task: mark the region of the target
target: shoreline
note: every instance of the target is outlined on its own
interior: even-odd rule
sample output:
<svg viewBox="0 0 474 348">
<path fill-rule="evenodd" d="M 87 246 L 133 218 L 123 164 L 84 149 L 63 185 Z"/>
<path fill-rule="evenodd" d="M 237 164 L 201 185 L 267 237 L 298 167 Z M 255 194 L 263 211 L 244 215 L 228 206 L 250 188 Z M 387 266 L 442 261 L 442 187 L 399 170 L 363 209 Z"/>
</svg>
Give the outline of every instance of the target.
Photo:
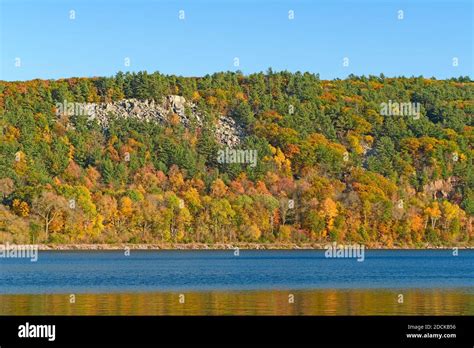
<svg viewBox="0 0 474 348">
<path fill-rule="evenodd" d="M 248 250 L 325 250 L 327 245 L 333 245 L 328 242 L 326 243 L 304 243 L 300 244 L 290 243 L 224 243 L 213 244 L 199 243 L 190 243 L 186 244 L 174 243 L 168 243 L 158 244 L 154 243 L 148 244 L 129 244 L 125 243 L 119 244 L 37 244 L 38 250 L 43 251 L 81 251 L 79 250 L 90 251 L 98 250 L 102 251 L 125 250 L 127 249 L 132 250 L 233 250 L 237 249 Z M 376 245 L 369 247 L 365 245 L 365 249 L 373 250 L 451 250 L 455 248 L 462 249 L 474 249 L 474 246 L 463 245 L 453 246 L 435 246 L 427 244 L 421 247 L 405 246 L 389 247 L 381 245 Z M 19 245 L 12 243 L 7 243 L 8 246 Z M 340 243 L 337 245 L 350 245 L 348 244 Z M 0 244 L 1 247 L 5 244 Z"/>
</svg>

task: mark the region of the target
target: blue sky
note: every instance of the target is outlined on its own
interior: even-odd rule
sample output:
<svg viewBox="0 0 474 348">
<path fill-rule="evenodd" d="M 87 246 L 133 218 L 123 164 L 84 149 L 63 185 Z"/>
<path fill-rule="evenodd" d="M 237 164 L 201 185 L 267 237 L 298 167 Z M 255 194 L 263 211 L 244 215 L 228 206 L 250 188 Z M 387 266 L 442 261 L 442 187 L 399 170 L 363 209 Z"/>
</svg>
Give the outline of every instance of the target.
<svg viewBox="0 0 474 348">
<path fill-rule="evenodd" d="M 0 20 L 1 80 L 22 80 L 73 77 L 110 76 L 119 71 L 155 71 L 186 76 L 200 76 L 218 71 L 241 70 L 246 74 L 265 70 L 271 66 L 273 70 L 306 71 L 319 73 L 323 79 L 343 78 L 350 74 L 384 74 L 388 76 L 419 76 L 446 78 L 466 75 L 473 76 L 473 5 L 471 0 L 410 0 L 406 1 L 374 0 L 302 0 L 240 0 L 147 1 L 143 0 L 0 0 Z M 185 19 L 180 21 L 179 10 L 184 10 Z M 349 66 L 343 67 L 344 57 L 349 58 Z M 289 19 L 289 10 L 294 10 L 294 19 Z M 21 67 L 15 67 L 16 58 L 20 58 Z M 70 10 L 75 11 L 75 19 L 70 19 Z M 130 60 L 130 67 L 124 66 L 127 56 Z M 453 66 L 453 58 L 458 58 L 458 66 Z M 398 19 L 399 10 L 403 11 L 403 19 Z M 236 56 L 240 65 L 234 66 Z"/>
</svg>

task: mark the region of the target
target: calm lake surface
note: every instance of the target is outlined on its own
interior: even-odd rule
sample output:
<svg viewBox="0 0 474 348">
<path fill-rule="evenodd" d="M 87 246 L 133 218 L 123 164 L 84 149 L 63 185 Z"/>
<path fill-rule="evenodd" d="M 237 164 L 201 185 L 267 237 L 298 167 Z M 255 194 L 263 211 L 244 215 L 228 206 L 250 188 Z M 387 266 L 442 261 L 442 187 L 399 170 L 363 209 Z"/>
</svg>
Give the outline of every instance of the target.
<svg viewBox="0 0 474 348">
<path fill-rule="evenodd" d="M 256 251 L 240 250 L 240 256 L 234 256 L 234 251 L 132 251 L 128 257 L 121 251 L 40 251 L 38 261 L 33 263 L 28 259 L 0 259 L 0 314 L 117 315 L 229 315 L 233 314 L 268 315 L 371 315 L 375 314 L 474 315 L 474 250 L 459 250 L 459 256 L 453 256 L 452 250 L 366 250 L 364 262 L 359 262 L 354 258 L 325 258 L 324 250 Z M 75 294 L 75 303 L 70 303 L 70 294 Z M 399 303 L 399 294 L 403 294 L 403 303 Z"/>
</svg>

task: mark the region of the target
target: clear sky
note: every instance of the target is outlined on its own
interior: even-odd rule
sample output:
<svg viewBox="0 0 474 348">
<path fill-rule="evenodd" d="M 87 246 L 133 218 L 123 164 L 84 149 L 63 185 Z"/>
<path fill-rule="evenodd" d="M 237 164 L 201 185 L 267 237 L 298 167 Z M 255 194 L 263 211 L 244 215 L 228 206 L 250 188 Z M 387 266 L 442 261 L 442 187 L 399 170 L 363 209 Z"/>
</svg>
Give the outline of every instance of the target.
<svg viewBox="0 0 474 348">
<path fill-rule="evenodd" d="M 110 76 L 119 71 L 155 71 L 186 76 L 200 76 L 218 71 L 241 70 L 246 74 L 265 70 L 271 66 L 273 70 L 306 71 L 319 73 L 323 79 L 342 78 L 351 73 L 359 75 L 381 74 L 388 76 L 419 76 L 446 78 L 466 75 L 473 76 L 473 0 L 413 0 L 403 1 L 381 0 L 265 0 L 191 0 L 187 1 L 129 0 L 0 0 L 0 20 L 1 80 L 20 80 L 74 77 Z M 289 19 L 290 11 L 294 11 L 294 19 Z M 458 66 L 453 66 L 453 58 L 457 58 Z M 130 60 L 130 66 L 125 66 L 127 56 Z M 71 11 L 75 11 L 75 19 L 71 19 Z M 349 65 L 343 66 L 345 56 Z M 178 18 L 184 10 L 184 19 Z"/>
</svg>

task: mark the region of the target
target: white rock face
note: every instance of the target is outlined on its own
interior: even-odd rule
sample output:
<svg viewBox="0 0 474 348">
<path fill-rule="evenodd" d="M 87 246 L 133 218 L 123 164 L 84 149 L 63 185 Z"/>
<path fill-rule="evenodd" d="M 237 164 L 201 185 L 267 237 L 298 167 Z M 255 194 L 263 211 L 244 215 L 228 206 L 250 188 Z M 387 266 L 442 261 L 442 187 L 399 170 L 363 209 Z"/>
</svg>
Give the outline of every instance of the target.
<svg viewBox="0 0 474 348">
<path fill-rule="evenodd" d="M 95 104 L 95 112 L 89 116 L 89 120 L 96 120 L 102 127 L 106 128 L 110 117 L 135 118 L 147 122 L 155 122 L 164 123 L 167 121 L 170 114 L 176 114 L 179 118 L 181 123 L 186 127 L 190 127 L 192 121 L 194 121 L 197 127 L 202 127 L 203 123 L 202 115 L 198 111 L 196 104 L 187 101 L 183 96 L 174 95 L 170 95 L 163 98 L 161 103 L 150 100 L 126 99 L 110 103 L 105 103 Z M 243 129 L 230 117 L 221 115 L 215 127 L 216 140 L 223 145 L 230 147 L 234 147 L 240 143 L 243 136 Z"/>
<path fill-rule="evenodd" d="M 166 97 L 167 104 L 168 102 L 169 107 L 171 107 L 175 113 L 179 114 L 180 113 L 184 113 L 186 104 L 186 101 L 184 97 L 175 95 L 170 95 Z M 191 107 L 195 106 L 192 102 L 187 104 Z"/>
<path fill-rule="evenodd" d="M 224 116 L 220 116 L 220 117 L 216 126 L 216 137 L 218 141 L 222 144 L 232 148 L 240 144 L 240 141 L 243 136 L 243 131 L 241 127 L 230 117 Z"/>
</svg>

